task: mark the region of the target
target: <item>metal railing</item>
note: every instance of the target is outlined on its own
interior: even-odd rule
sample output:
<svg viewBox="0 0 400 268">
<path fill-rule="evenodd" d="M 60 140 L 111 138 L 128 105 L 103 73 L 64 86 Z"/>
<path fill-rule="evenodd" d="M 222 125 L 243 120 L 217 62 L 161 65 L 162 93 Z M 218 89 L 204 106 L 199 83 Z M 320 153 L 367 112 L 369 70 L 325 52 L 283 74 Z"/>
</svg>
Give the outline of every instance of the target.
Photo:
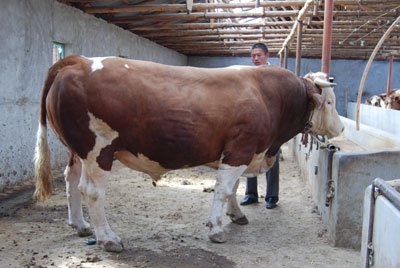
<svg viewBox="0 0 400 268">
<path fill-rule="evenodd" d="M 373 228 L 375 208 L 375 204 L 376 198 L 380 195 L 384 196 L 400 211 L 400 193 L 395 190 L 394 188 L 387 184 L 384 180 L 380 178 L 376 178 L 372 183 L 371 188 L 371 193 L 370 206 L 369 217 L 368 236 L 368 240 L 366 256 L 366 263 L 365 267 L 368 268 L 374 265 L 374 249 L 372 241 L 373 237 Z"/>
</svg>

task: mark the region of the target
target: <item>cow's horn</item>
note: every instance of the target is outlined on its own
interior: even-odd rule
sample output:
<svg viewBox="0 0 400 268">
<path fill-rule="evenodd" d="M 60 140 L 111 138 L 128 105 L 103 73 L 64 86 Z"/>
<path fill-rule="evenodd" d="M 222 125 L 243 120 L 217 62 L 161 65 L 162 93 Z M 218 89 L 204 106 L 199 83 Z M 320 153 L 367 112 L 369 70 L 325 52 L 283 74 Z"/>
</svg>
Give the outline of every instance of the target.
<svg viewBox="0 0 400 268">
<path fill-rule="evenodd" d="M 336 86 L 336 83 L 332 83 L 319 78 L 316 78 L 314 81 L 315 84 L 321 87 L 331 87 Z"/>
</svg>

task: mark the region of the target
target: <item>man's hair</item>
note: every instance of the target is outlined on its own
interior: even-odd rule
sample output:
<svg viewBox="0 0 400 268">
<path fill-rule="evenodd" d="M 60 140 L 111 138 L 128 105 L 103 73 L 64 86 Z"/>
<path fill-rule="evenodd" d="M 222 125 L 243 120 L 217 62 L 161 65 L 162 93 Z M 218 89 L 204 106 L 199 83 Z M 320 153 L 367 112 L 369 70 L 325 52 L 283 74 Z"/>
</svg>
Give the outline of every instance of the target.
<svg viewBox="0 0 400 268">
<path fill-rule="evenodd" d="M 265 44 L 261 43 L 257 43 L 253 45 L 251 49 L 251 51 L 254 49 L 259 48 L 263 50 L 266 55 L 268 52 L 268 48 Z"/>
</svg>

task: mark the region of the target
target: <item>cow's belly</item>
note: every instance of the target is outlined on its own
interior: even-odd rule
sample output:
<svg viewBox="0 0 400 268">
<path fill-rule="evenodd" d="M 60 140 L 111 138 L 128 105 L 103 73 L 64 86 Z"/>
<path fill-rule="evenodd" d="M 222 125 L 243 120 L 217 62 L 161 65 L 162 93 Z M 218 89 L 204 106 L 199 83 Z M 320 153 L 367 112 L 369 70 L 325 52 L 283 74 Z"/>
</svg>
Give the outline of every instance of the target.
<svg viewBox="0 0 400 268">
<path fill-rule="evenodd" d="M 150 159 L 142 154 L 138 153 L 138 157 L 128 151 L 122 150 L 124 151 L 119 151 L 115 153 L 115 157 L 122 163 L 128 167 L 135 170 L 143 172 L 149 175 L 156 181 L 160 179 L 161 175 L 171 170 L 169 169 L 163 168 L 159 163 Z"/>
<path fill-rule="evenodd" d="M 150 159 L 144 155 L 139 153 L 137 156 L 128 151 L 124 150 L 115 153 L 115 157 L 122 163 L 126 166 L 134 170 L 140 171 L 145 173 L 151 176 L 154 181 L 158 181 L 164 173 L 172 170 L 163 167 L 157 162 Z M 252 160 L 243 174 L 243 176 L 250 176 L 248 177 L 256 176 L 261 173 L 264 173 L 273 165 L 268 163 L 264 158 L 266 150 L 262 153 L 254 155 Z M 203 164 L 203 165 L 214 169 L 218 169 L 219 164 L 221 160 L 212 162 Z M 180 169 L 189 168 L 189 166 L 184 166 Z"/>
<path fill-rule="evenodd" d="M 119 151 L 115 153 L 115 157 L 122 163 L 126 166 L 134 170 L 140 171 L 145 173 L 151 176 L 156 181 L 160 179 L 161 175 L 173 169 L 168 169 L 163 167 L 157 162 L 150 159 L 144 155 L 139 153 L 137 156 L 128 151 L 124 150 L 123 151 Z M 214 169 L 218 169 L 219 163 L 220 161 L 209 162 L 203 165 Z M 189 168 L 189 166 L 184 166 L 179 169 Z"/>
</svg>

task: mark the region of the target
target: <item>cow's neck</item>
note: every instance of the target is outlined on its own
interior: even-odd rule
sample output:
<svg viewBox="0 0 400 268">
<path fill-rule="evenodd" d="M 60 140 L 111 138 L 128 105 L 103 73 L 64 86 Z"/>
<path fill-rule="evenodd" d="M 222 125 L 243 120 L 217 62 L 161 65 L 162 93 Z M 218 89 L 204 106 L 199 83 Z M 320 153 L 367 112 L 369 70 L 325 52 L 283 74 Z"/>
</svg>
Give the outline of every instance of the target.
<svg viewBox="0 0 400 268">
<path fill-rule="evenodd" d="M 271 156 L 275 155 L 278 151 L 282 144 L 286 142 L 298 134 L 303 133 L 309 123 L 311 119 L 313 109 L 313 105 L 307 94 L 307 90 L 306 87 L 299 87 L 296 93 L 297 98 L 291 98 L 288 100 L 283 97 L 283 101 L 289 101 L 283 106 L 287 109 L 283 109 L 280 120 L 277 123 L 279 131 L 278 130 L 279 135 L 274 138 L 274 141 L 267 152 L 267 155 Z"/>
</svg>

